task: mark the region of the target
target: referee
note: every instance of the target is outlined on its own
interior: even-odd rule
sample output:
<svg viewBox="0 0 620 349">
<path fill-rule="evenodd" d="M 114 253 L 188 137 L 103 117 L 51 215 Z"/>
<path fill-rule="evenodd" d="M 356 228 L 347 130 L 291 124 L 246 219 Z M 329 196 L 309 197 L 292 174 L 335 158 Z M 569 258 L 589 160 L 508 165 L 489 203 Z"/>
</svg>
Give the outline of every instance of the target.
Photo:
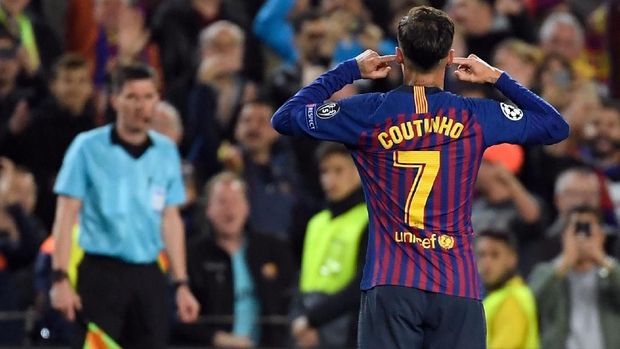
<svg viewBox="0 0 620 349">
<path fill-rule="evenodd" d="M 159 99 L 156 76 L 150 67 L 142 65 L 134 65 L 120 68 L 113 82 L 111 103 L 117 115 L 116 123 L 79 134 L 68 149 L 55 185 L 55 192 L 59 195 L 53 232 L 56 243 L 53 259 L 51 299 L 53 307 L 73 321 L 80 309 L 86 319 L 95 323 L 123 347 L 140 348 L 162 348 L 166 345 L 168 330 L 167 280 L 157 264 L 158 253 L 165 247 L 170 260 L 170 266 L 176 290 L 176 302 L 181 322 L 190 322 L 196 319 L 199 309 L 199 305 L 188 288 L 186 271 L 184 231 L 178 207 L 185 199 L 180 167 L 180 160 L 176 146 L 162 135 L 149 131 L 150 121 Z M 77 294 L 71 287 L 67 278 L 73 226 L 78 220 L 80 227 L 79 244 L 86 252 L 78 270 Z M 83 345 L 85 331 L 79 331 L 72 344 L 75 348 Z"/>
</svg>

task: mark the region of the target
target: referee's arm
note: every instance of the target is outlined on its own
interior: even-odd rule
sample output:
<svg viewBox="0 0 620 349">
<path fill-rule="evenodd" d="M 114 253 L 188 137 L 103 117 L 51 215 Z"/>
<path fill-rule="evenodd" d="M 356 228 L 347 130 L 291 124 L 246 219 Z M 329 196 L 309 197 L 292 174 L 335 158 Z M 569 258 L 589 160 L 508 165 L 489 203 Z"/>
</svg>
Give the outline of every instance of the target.
<svg viewBox="0 0 620 349">
<path fill-rule="evenodd" d="M 187 274 L 185 252 L 185 235 L 183 223 L 177 206 L 167 206 L 163 212 L 162 223 L 163 237 L 170 262 L 172 276 L 174 280 L 185 281 L 188 279 Z"/>
<path fill-rule="evenodd" d="M 79 298 L 72 288 L 68 281 L 67 272 L 71 255 L 72 241 L 72 230 L 74 225 L 78 220 L 78 215 L 83 201 L 79 199 L 59 194 L 58 198 L 54 224 L 53 228 L 54 244 L 54 250 L 52 256 L 52 269 L 56 276 L 53 275 L 52 286 L 50 293 L 51 302 L 53 307 L 61 312 L 70 320 L 75 319 L 75 311 L 81 309 L 81 303 Z"/>
<path fill-rule="evenodd" d="M 170 262 L 171 272 L 176 284 L 176 302 L 179 319 L 184 323 L 192 322 L 197 319 L 200 309 L 200 305 L 192 294 L 189 288 L 186 265 L 185 238 L 184 225 L 177 206 L 168 206 L 164 208 L 162 219 L 162 233 L 166 249 Z"/>
</svg>

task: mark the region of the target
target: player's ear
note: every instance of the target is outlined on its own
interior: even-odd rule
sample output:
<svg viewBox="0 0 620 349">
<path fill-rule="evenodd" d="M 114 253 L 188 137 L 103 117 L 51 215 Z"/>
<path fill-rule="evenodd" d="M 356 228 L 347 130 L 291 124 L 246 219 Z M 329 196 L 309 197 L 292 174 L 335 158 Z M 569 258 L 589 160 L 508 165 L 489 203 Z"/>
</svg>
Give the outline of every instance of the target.
<svg viewBox="0 0 620 349">
<path fill-rule="evenodd" d="M 396 58 L 396 62 L 400 64 L 404 64 L 404 56 L 402 50 L 398 47 L 396 47 L 395 50 Z"/>
<path fill-rule="evenodd" d="M 450 49 L 447 56 L 447 60 L 446 65 L 449 66 L 453 64 L 454 57 L 455 55 L 455 51 L 454 49 Z"/>
</svg>

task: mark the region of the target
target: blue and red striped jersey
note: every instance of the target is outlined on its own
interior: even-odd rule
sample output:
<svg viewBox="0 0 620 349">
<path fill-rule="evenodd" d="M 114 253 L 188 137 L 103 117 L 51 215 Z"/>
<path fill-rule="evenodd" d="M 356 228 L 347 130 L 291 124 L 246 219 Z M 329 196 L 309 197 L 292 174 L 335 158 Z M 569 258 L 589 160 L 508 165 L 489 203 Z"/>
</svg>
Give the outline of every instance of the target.
<svg viewBox="0 0 620 349">
<path fill-rule="evenodd" d="M 271 123 L 282 134 L 308 136 L 313 138 L 344 143 L 350 150 L 361 177 L 369 214 L 369 241 L 361 288 L 369 289 L 377 285 L 398 285 L 451 295 L 480 299 L 481 291 L 473 249 L 473 230 L 471 224 L 472 196 L 481 158 L 486 147 L 500 143 L 534 144 L 559 142 L 568 136 L 568 125 L 554 108 L 537 96 L 517 83 L 504 73 L 495 86 L 517 105 L 515 106 L 490 100 L 465 98 L 439 89 L 420 86 L 403 86 L 386 93 L 361 94 L 336 102 L 324 102 L 332 94 L 361 76 L 355 60 L 349 60 L 321 76 L 290 99 L 274 115 Z"/>
</svg>

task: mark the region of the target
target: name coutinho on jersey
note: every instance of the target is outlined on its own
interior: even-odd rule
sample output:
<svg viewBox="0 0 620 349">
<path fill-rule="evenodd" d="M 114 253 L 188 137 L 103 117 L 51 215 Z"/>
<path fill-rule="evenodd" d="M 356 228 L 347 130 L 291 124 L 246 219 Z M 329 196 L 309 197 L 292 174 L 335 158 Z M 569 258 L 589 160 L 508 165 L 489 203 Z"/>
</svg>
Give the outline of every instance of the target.
<svg viewBox="0 0 620 349">
<path fill-rule="evenodd" d="M 428 133 L 434 133 L 443 134 L 448 137 L 455 139 L 460 137 L 464 129 L 463 124 L 445 116 L 437 116 L 435 117 L 409 121 L 396 125 L 392 126 L 388 129 L 378 134 L 377 138 L 382 146 L 387 150 L 405 141 L 410 140 L 416 137 L 420 137 Z"/>
</svg>

